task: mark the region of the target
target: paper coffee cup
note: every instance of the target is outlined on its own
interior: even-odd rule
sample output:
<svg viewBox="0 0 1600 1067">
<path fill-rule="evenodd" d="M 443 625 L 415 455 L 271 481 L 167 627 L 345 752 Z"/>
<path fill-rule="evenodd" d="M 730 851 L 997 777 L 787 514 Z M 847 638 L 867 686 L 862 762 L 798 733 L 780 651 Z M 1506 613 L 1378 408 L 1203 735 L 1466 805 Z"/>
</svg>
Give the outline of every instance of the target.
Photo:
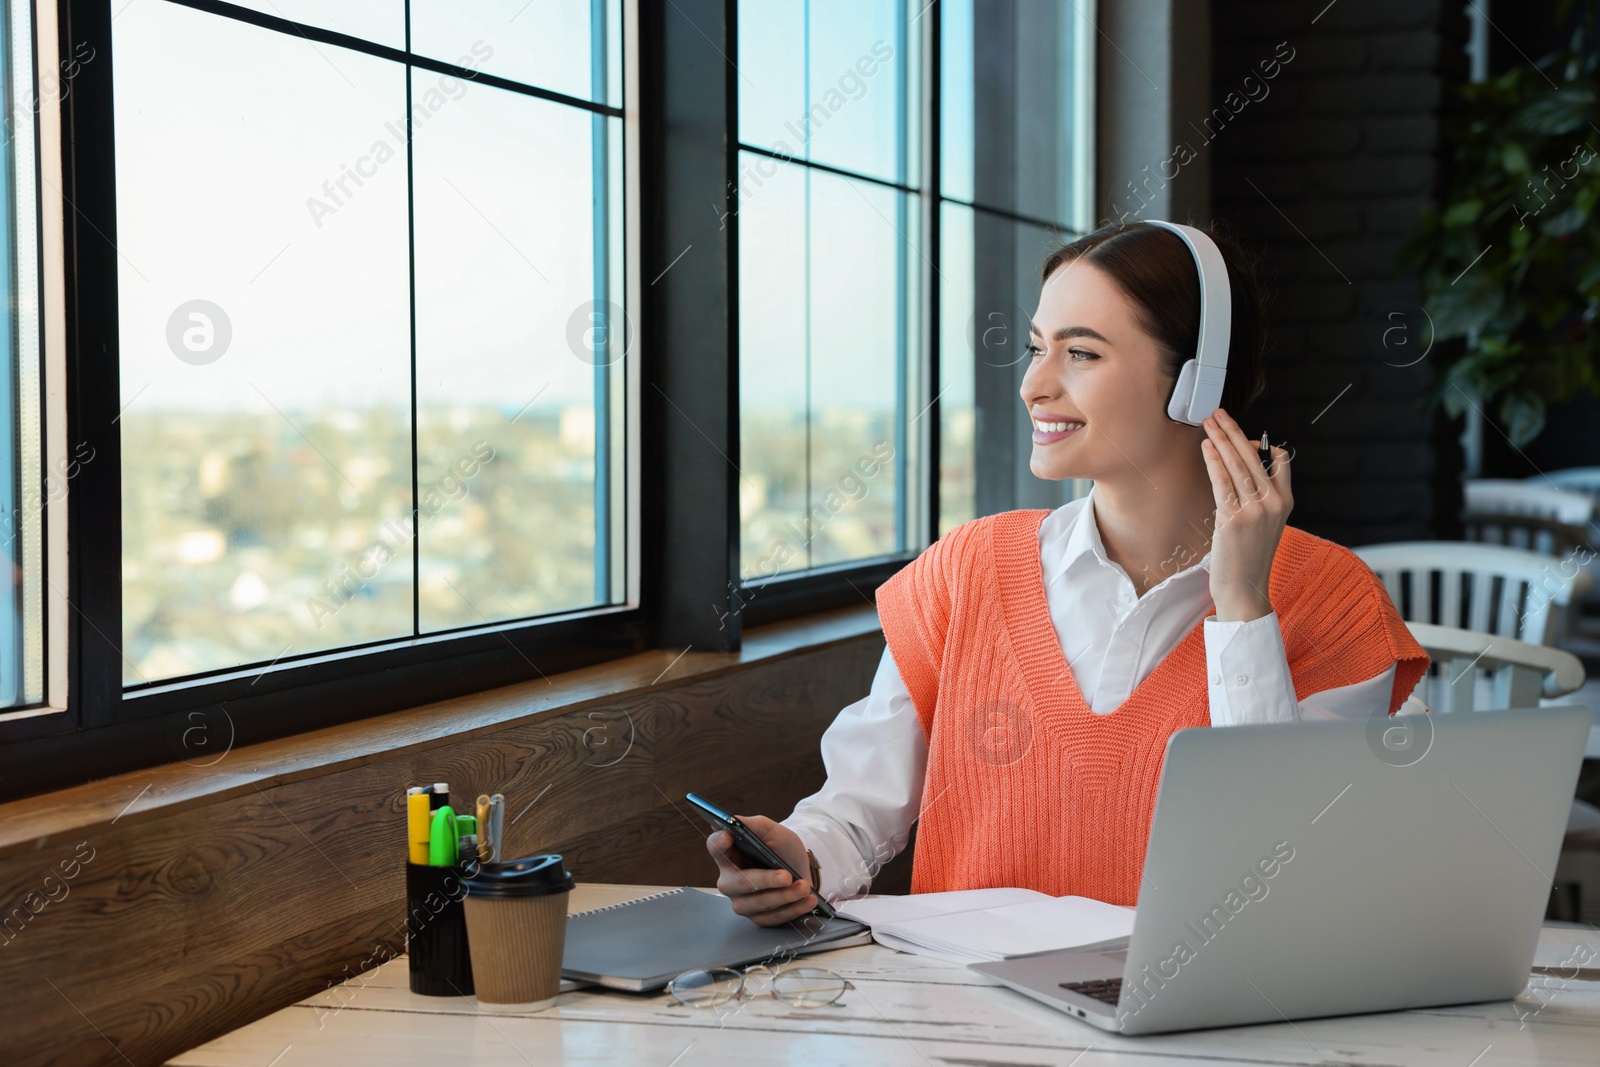
<svg viewBox="0 0 1600 1067">
<path fill-rule="evenodd" d="M 481 864 L 477 874 L 466 880 L 466 919 L 475 995 L 485 1011 L 532 1011 L 552 1006 L 559 988 L 567 920 L 567 894 L 575 883 L 559 855 L 549 854 L 495 864 Z"/>
</svg>

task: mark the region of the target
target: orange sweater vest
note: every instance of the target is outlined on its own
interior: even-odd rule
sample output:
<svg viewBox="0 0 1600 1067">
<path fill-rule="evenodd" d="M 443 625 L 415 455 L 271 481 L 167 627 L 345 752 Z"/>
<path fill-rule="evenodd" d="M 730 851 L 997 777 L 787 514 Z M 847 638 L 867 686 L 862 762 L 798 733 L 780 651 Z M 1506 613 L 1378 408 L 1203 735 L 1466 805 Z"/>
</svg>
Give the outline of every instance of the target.
<svg viewBox="0 0 1600 1067">
<path fill-rule="evenodd" d="M 1167 739 L 1177 729 L 1210 725 L 1203 620 L 1188 633 L 1112 713 L 1092 712 L 1075 683 L 1048 614 L 1037 533 L 1048 510 L 1005 512 L 972 521 L 951 531 L 880 587 L 876 603 L 887 642 L 922 723 L 929 751 L 913 867 L 912 892 L 1008 886 L 1033 888 L 1051 895 L 1078 894 L 1121 905 L 1135 905 Z M 1275 555 L 1268 594 L 1279 619 L 1297 697 L 1367 679 L 1397 661 L 1389 714 L 1398 709 L 1428 667 L 1428 656 L 1410 634 L 1378 578 L 1347 548 L 1286 526 Z"/>
</svg>

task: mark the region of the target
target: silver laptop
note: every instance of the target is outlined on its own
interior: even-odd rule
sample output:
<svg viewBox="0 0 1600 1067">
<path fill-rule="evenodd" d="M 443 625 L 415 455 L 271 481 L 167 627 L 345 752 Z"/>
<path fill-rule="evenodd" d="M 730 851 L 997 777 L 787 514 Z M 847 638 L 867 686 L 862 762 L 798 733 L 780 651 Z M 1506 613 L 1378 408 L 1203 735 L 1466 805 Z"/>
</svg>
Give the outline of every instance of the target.
<svg viewBox="0 0 1600 1067">
<path fill-rule="evenodd" d="M 1130 941 L 1125 952 L 1059 951 L 970 966 L 1039 1001 L 1107 1030 L 1139 1034 L 1514 998 L 1526 986 L 1592 717 L 1586 707 L 1561 707 L 1183 730 L 1169 738 Z"/>
</svg>

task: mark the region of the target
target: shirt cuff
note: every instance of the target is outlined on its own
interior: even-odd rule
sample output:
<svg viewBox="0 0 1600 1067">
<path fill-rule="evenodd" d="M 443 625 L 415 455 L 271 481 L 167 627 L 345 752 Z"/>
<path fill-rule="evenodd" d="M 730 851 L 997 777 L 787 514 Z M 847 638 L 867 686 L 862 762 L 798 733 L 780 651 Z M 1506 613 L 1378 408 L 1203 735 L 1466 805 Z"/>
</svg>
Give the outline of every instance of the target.
<svg viewBox="0 0 1600 1067">
<path fill-rule="evenodd" d="M 861 895 L 867 892 L 875 872 L 868 869 L 860 851 L 849 834 L 826 817 L 796 813 L 780 823 L 799 835 L 804 846 L 812 851 L 819 863 L 821 882 L 818 893 L 831 902 Z"/>
<path fill-rule="evenodd" d="M 1208 691 L 1212 726 L 1295 721 L 1298 717 L 1298 704 L 1276 611 L 1249 621 L 1220 621 L 1209 615 L 1204 622 Z"/>
</svg>

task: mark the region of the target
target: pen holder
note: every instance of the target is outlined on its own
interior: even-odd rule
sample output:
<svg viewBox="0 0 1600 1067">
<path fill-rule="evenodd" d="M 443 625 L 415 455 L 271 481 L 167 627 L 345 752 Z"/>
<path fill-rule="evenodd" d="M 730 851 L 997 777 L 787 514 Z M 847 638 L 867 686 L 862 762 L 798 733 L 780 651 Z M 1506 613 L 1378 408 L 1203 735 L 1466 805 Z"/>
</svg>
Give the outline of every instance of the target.
<svg viewBox="0 0 1600 1067">
<path fill-rule="evenodd" d="M 413 993 L 434 996 L 471 995 L 474 991 L 464 905 L 466 889 L 463 881 L 475 871 L 476 864 L 451 867 L 420 865 L 406 862 L 407 914 L 406 922 L 410 988 Z"/>
</svg>

